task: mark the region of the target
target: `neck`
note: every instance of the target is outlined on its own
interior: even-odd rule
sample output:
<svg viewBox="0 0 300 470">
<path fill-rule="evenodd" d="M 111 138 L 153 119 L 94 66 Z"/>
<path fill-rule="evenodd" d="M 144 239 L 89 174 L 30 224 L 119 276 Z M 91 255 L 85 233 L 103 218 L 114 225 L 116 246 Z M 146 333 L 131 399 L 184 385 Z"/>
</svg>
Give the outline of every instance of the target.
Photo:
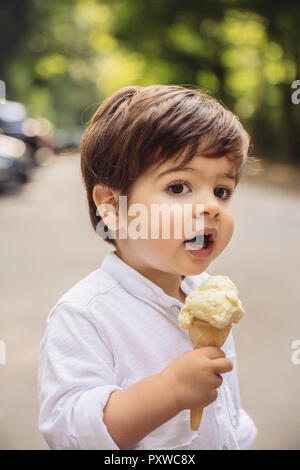
<svg viewBox="0 0 300 470">
<path fill-rule="evenodd" d="M 122 253 L 122 255 L 119 250 L 116 250 L 115 253 L 119 258 L 146 278 L 148 279 L 159 287 L 168 295 L 177 299 L 184 304 L 186 296 L 181 289 L 181 283 L 185 276 L 184 275 L 172 274 L 165 272 L 159 271 L 149 266 L 144 265 L 131 260 L 129 257 Z"/>
</svg>

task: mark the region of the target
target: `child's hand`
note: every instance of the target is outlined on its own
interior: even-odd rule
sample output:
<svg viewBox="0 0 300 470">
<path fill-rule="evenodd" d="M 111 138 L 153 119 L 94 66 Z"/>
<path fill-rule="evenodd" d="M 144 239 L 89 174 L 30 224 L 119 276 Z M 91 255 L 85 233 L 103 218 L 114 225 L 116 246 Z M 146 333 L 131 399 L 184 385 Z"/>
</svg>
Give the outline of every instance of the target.
<svg viewBox="0 0 300 470">
<path fill-rule="evenodd" d="M 176 358 L 164 369 L 159 374 L 164 385 L 167 393 L 174 401 L 174 406 L 179 412 L 185 409 L 192 409 L 203 408 L 217 399 L 217 388 L 221 386 L 223 379 L 219 374 L 228 372 L 233 369 L 233 365 L 232 361 L 226 358 L 224 352 L 220 349 L 216 347 L 204 347 L 184 353 Z"/>
</svg>

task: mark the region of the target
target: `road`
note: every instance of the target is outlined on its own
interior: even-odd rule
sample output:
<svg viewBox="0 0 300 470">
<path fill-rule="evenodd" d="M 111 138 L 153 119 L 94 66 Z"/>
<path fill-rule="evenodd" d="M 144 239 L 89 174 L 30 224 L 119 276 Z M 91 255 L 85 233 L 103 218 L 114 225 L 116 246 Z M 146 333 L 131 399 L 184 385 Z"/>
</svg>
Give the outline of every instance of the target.
<svg viewBox="0 0 300 470">
<path fill-rule="evenodd" d="M 49 311 L 61 295 L 78 281 L 100 265 L 104 255 L 112 249 L 94 233 L 89 221 L 84 189 L 81 180 L 78 155 L 54 157 L 47 166 L 36 169 L 31 181 L 18 193 L 0 196 L 0 246 L 1 254 L 0 277 L 0 340 L 6 345 L 6 364 L 0 364 L 0 449 L 49 449 L 37 428 L 39 406 L 37 396 L 37 365 L 39 346 Z M 237 350 L 241 398 L 243 406 L 253 418 L 258 428 L 258 436 L 251 449 L 300 449 L 300 365 L 292 362 L 292 342 L 300 339 L 300 319 L 298 302 L 300 254 L 299 245 L 300 223 L 300 192 L 290 193 L 277 187 L 253 184 L 248 180 L 242 180 L 232 200 L 235 217 L 235 231 L 230 243 L 218 259 L 213 262 L 208 270 L 212 274 L 227 274 L 237 283 L 247 316 L 239 325 L 233 327 Z"/>
</svg>

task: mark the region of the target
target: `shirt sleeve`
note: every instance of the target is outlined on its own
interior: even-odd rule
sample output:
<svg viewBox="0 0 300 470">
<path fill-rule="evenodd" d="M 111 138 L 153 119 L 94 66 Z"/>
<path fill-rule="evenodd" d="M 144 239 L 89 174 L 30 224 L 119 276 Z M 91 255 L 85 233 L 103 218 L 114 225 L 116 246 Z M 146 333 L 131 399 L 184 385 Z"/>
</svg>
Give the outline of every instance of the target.
<svg viewBox="0 0 300 470">
<path fill-rule="evenodd" d="M 51 449 L 104 450 L 119 450 L 109 433 L 103 421 L 103 410 L 112 391 L 121 389 L 116 382 L 113 357 L 109 344 L 91 321 L 86 311 L 81 307 L 70 302 L 61 302 L 54 307 L 48 319 L 46 331 L 40 345 L 40 350 L 38 372 L 38 392 L 40 404 L 40 412 L 38 424 L 39 429 Z"/>
</svg>

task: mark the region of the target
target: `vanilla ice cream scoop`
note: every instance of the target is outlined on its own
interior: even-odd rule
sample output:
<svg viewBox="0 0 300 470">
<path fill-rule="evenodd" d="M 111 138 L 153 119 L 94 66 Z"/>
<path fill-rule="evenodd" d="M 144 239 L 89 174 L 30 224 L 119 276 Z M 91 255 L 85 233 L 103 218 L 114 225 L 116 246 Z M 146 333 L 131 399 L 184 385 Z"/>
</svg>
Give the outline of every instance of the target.
<svg viewBox="0 0 300 470">
<path fill-rule="evenodd" d="M 216 275 L 210 275 L 196 290 L 186 297 L 185 304 L 178 316 L 179 325 L 183 329 L 188 329 L 191 325 L 194 317 L 205 322 L 216 328 L 221 329 L 233 323 L 238 323 L 245 313 L 239 298 L 238 289 L 228 276 Z"/>
</svg>

